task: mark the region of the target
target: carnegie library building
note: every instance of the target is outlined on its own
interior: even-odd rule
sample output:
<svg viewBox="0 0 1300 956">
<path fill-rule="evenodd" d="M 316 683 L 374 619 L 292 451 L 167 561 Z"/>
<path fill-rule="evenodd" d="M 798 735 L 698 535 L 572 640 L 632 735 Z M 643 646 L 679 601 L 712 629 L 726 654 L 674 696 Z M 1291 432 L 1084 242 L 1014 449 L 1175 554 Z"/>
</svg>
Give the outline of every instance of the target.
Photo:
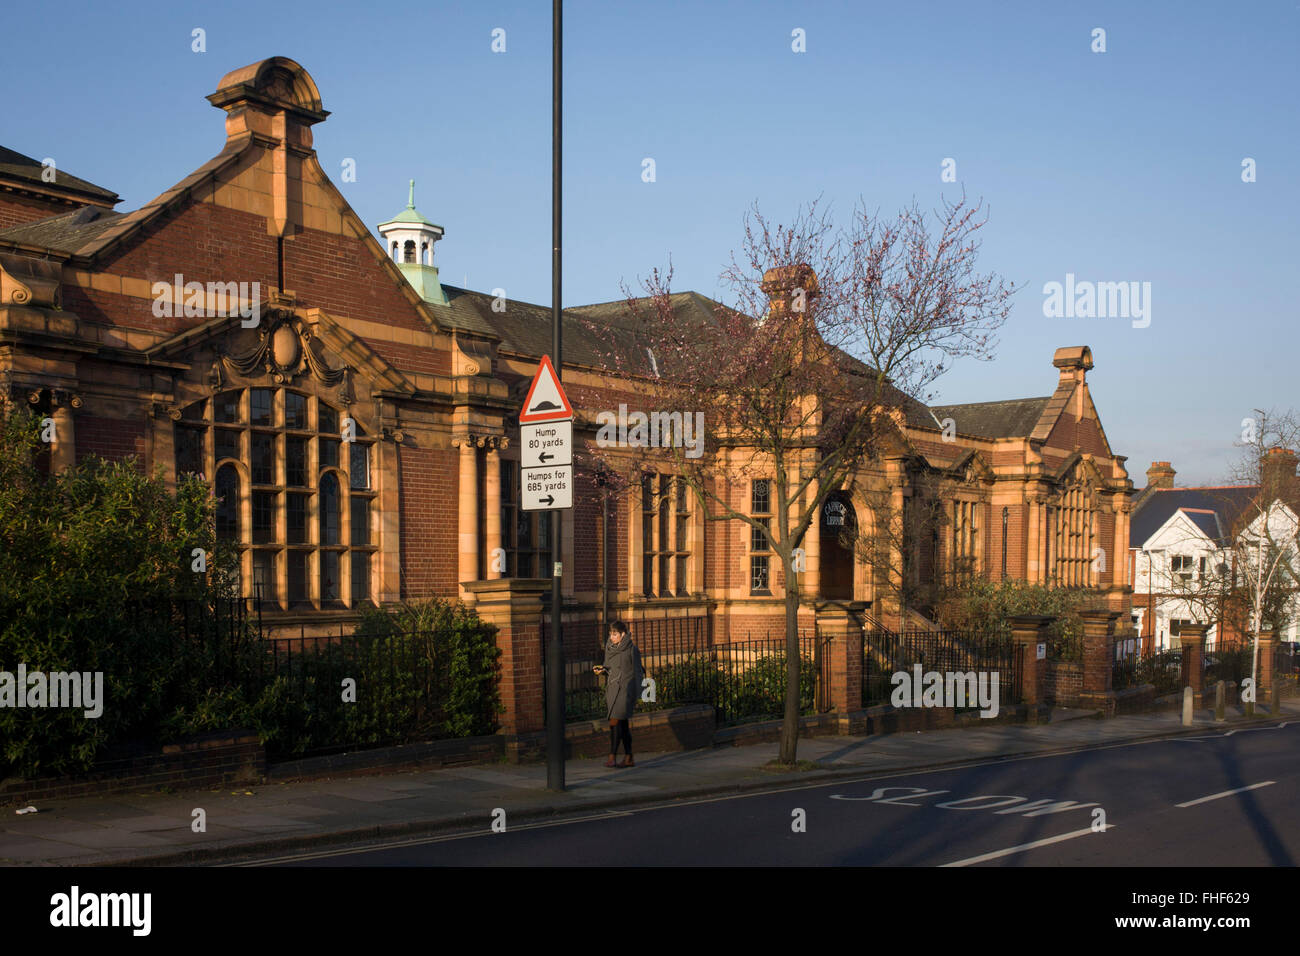
<svg viewBox="0 0 1300 956">
<path fill-rule="evenodd" d="M 47 466 L 62 470 L 88 455 L 137 457 L 143 469 L 202 475 L 217 499 L 217 531 L 240 548 L 242 593 L 260 596 L 268 633 L 337 633 L 368 606 L 439 597 L 487 606 L 530 591 L 540 600 L 550 566 L 552 524 L 546 513 L 521 510 L 518 416 L 525 392 L 550 342 L 550 309 L 442 283 L 433 250 L 445 231 L 417 210 L 412 186 L 393 183 L 395 215 L 383 223 L 364 223 L 328 176 L 313 149 L 313 127 L 329 116 L 311 76 L 294 61 L 277 56 L 228 73 L 207 100 L 224 118 L 225 146 L 200 169 L 175 171 L 175 183 L 139 210 L 120 212 L 116 194 L 10 150 L 0 151 L 0 389 L 55 422 Z M 1128 610 L 1131 592 L 1126 562 L 1132 482 L 1106 437 L 1087 384 L 1094 357 L 1086 346 L 1066 346 L 1042 357 L 1040 397 L 903 410 L 893 451 L 861 480 L 900 504 L 924 493 L 942 520 L 904 544 L 909 572 L 922 582 L 953 573 L 1091 588 L 1115 611 Z M 784 579 L 776 559 L 741 521 L 708 522 L 670 473 L 643 475 L 623 494 L 604 500 L 591 474 L 577 471 L 574 508 L 562 521 L 563 595 L 571 617 L 609 613 L 630 620 L 705 614 L 715 637 L 782 629 Z M 842 527 L 870 521 L 871 500 L 855 491 L 830 496 L 807 537 L 803 597 L 810 620 L 820 602 L 841 602 L 883 622 L 888 610 L 882 572 L 843 543 Z M 624 302 L 565 309 L 563 382 L 575 405 L 575 444 L 595 439 L 598 413 L 619 407 L 621 388 L 594 364 L 594 340 Z M 766 481 L 747 478 L 729 494 L 760 517 L 773 507 Z M 682 292 L 680 308 L 711 310 L 708 298 Z"/>
</svg>

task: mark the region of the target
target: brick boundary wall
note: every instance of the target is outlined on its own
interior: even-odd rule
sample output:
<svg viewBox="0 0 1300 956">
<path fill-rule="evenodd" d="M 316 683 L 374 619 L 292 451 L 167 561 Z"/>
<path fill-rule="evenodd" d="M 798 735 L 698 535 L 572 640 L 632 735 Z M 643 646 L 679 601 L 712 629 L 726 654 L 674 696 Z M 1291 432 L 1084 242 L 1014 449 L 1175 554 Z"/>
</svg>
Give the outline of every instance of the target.
<svg viewBox="0 0 1300 956">
<path fill-rule="evenodd" d="M 149 791 L 165 787 L 180 789 L 216 788 L 232 784 L 262 782 L 266 773 L 265 750 L 257 734 L 250 731 L 238 730 L 205 735 L 184 742 L 165 746 L 162 751 L 105 761 L 86 774 L 28 780 L 13 778 L 0 782 L 0 805 L 12 803 L 33 803 L 37 801 Z"/>
<path fill-rule="evenodd" d="M 1083 664 L 1076 662 L 1048 660 L 1045 668 L 1044 685 L 1044 695 L 1046 703 L 1058 706 L 1072 707 L 1079 706 L 1083 685 Z"/>
<path fill-rule="evenodd" d="M 954 708 L 936 708 L 930 707 L 898 708 L 885 704 L 870 707 L 839 719 L 839 733 L 859 736 L 867 736 L 1012 723 L 1028 723 L 1028 710 L 1025 705 L 1000 705 L 997 716 L 986 718 L 980 716 L 978 710 L 957 714 Z"/>
<path fill-rule="evenodd" d="M 305 758 L 269 764 L 265 781 L 278 783 L 299 780 L 353 776 L 400 771 L 419 771 L 492 762 L 505 755 L 506 736 L 497 734 L 352 751 L 341 754 Z"/>
<path fill-rule="evenodd" d="M 713 708 L 707 705 L 688 705 L 680 707 L 635 714 L 630 721 L 633 755 L 642 752 L 670 752 L 710 748 L 714 742 L 715 719 Z M 570 722 L 566 727 L 566 758 L 609 756 L 609 726 L 606 720 Z M 619 759 L 624 755 L 620 748 Z"/>
</svg>

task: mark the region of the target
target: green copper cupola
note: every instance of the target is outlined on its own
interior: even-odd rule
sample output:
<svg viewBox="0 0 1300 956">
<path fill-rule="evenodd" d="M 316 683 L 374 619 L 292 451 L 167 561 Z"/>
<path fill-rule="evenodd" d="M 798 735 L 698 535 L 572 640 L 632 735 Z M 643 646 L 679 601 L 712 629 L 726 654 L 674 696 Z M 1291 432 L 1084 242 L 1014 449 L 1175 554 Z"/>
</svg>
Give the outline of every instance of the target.
<svg viewBox="0 0 1300 956">
<path fill-rule="evenodd" d="M 439 280 L 438 269 L 434 264 L 433 249 L 435 243 L 444 236 L 444 230 L 426 218 L 416 210 L 414 202 L 414 180 L 411 180 L 407 207 L 391 219 L 376 226 L 390 256 L 417 293 L 428 303 L 447 306 L 448 302 Z"/>
</svg>

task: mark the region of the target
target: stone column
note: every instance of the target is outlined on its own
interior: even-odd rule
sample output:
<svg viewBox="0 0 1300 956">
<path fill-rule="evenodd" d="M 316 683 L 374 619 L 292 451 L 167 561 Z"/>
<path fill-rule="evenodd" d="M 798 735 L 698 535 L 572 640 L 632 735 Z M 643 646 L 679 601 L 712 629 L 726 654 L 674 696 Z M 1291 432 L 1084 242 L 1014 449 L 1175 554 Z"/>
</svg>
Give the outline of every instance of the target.
<svg viewBox="0 0 1300 956">
<path fill-rule="evenodd" d="M 816 601 L 820 596 L 821 532 L 821 509 L 819 508 L 805 535 L 804 541 L 805 555 L 805 571 L 802 576 L 803 594 L 809 600 Z M 810 500 L 814 500 L 820 489 L 820 483 L 810 486 L 808 493 Z"/>
<path fill-rule="evenodd" d="M 505 709 L 500 718 L 501 732 L 510 736 L 539 732 L 545 728 L 542 635 L 543 595 L 549 595 L 551 585 L 548 579 L 501 579 L 487 581 L 469 581 L 462 586 L 473 595 L 476 611 L 482 619 L 498 628 L 496 643 L 501 652 L 500 700 Z"/>
<path fill-rule="evenodd" d="M 486 578 L 492 580 L 501 578 L 504 558 L 499 549 L 503 548 L 502 538 L 501 511 L 500 455 L 497 445 L 504 447 L 505 438 L 490 439 L 486 450 L 484 483 Z"/>
<path fill-rule="evenodd" d="M 1111 697 L 1114 654 L 1112 648 L 1114 642 L 1116 621 L 1121 612 L 1104 610 L 1081 611 L 1084 626 L 1082 671 L 1081 704 L 1087 707 L 1098 707 L 1108 716 L 1113 715 L 1114 707 Z"/>
<path fill-rule="evenodd" d="M 55 428 L 54 441 L 51 445 L 50 474 L 57 474 L 75 465 L 75 430 L 72 410 L 81 406 L 81 399 L 63 390 L 55 390 L 53 394 L 54 404 L 52 415 Z"/>
<path fill-rule="evenodd" d="M 1022 666 L 1022 695 L 1029 723 L 1037 723 L 1038 709 L 1044 698 L 1042 683 L 1045 675 L 1045 660 L 1037 660 L 1037 645 L 1046 641 L 1045 628 L 1055 619 L 1049 616 L 1033 615 L 1013 616 L 1009 619 L 1013 640 L 1019 653 Z"/>
<path fill-rule="evenodd" d="M 378 459 L 376 466 L 379 497 L 375 500 L 378 511 L 378 544 L 380 549 L 372 559 L 379 566 L 372 569 L 372 580 L 377 586 L 371 597 L 380 605 L 399 601 L 401 597 L 401 560 L 400 537 L 402 516 L 400 492 L 401 482 L 401 445 L 404 440 L 403 432 L 396 431 L 387 439 L 376 443 L 375 448 Z"/>
<path fill-rule="evenodd" d="M 1044 524 L 1044 505 L 1040 496 L 1034 494 L 1026 496 L 1025 520 L 1026 524 L 1025 543 L 1025 565 L 1024 580 L 1029 583 L 1038 583 L 1042 581 L 1045 570 L 1042 566 L 1044 558 L 1045 531 Z"/>
<path fill-rule="evenodd" d="M 458 578 L 462 599 L 468 595 L 465 583 L 479 579 L 478 567 L 479 551 L 478 518 L 477 451 L 475 440 L 468 436 L 461 436 L 453 439 L 453 445 L 459 446 L 458 521 Z"/>
<path fill-rule="evenodd" d="M 904 486 L 907 481 L 905 462 L 901 459 L 889 459 L 886 463 L 886 472 L 890 487 L 890 506 L 888 538 L 889 560 L 885 600 L 876 602 L 882 605 L 882 614 L 877 617 L 883 623 L 887 622 L 886 613 L 892 615 L 897 630 L 904 632 L 907 627 L 907 621 L 903 611 L 902 598 L 909 584 L 905 567 L 903 548 L 916 543 L 906 541 L 906 529 L 904 515 L 907 497 Z"/>
<path fill-rule="evenodd" d="M 1193 705 L 1197 710 L 1202 706 L 1204 671 L 1204 646 L 1208 624 L 1183 624 L 1180 629 L 1179 637 L 1182 651 L 1182 684 L 1193 688 Z"/>
</svg>

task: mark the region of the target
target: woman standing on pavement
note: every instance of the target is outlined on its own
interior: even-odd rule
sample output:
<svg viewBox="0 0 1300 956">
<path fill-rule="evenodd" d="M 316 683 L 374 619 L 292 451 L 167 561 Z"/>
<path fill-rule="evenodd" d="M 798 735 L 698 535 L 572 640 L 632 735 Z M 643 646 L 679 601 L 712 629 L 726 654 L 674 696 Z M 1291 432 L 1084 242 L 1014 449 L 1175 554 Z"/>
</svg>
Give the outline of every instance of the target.
<svg viewBox="0 0 1300 956">
<path fill-rule="evenodd" d="M 629 721 L 640 695 L 644 673 L 640 653 L 629 634 L 627 625 L 620 621 L 613 621 L 610 626 L 604 652 L 604 665 L 594 669 L 607 677 L 606 691 L 607 715 L 610 725 L 610 754 L 605 767 L 634 767 Z M 623 744 L 626 757 L 621 763 L 615 761 L 620 740 Z"/>
</svg>

